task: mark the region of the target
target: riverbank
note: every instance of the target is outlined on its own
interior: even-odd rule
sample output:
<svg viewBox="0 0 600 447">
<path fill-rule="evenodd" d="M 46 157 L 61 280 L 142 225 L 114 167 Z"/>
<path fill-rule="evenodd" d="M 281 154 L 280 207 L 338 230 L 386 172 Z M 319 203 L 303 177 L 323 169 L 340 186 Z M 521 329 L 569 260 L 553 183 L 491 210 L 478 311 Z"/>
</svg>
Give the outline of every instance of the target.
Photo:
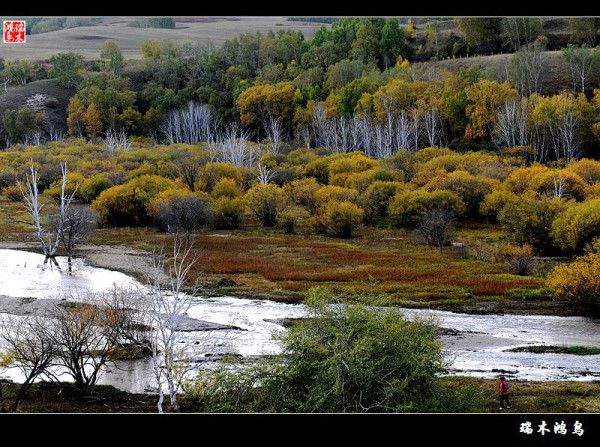
<svg viewBox="0 0 600 447">
<path fill-rule="evenodd" d="M 202 232 L 196 235 L 196 244 L 199 261 L 191 273 L 192 280 L 197 280 L 203 294 L 213 296 L 227 295 L 243 298 L 256 298 L 291 303 L 301 302 L 310 286 L 327 286 L 349 298 L 360 296 L 380 305 L 391 305 L 409 308 L 425 308 L 475 314 L 555 315 L 565 316 L 586 315 L 586 311 L 552 297 L 544 285 L 545 272 L 554 261 L 543 261 L 533 276 L 521 276 L 510 274 L 506 265 L 496 261 L 485 261 L 463 256 L 451 247 L 442 253 L 430 247 L 417 243 L 408 231 L 374 229 L 347 240 L 315 235 L 287 235 L 272 229 L 245 229 L 247 230 Z M 169 242 L 168 236 L 151 228 L 99 228 L 90 243 L 80 246 L 76 251 L 89 265 L 122 272 L 142 281 L 151 264 L 151 251 Z M 483 240 L 490 244 L 500 242 L 502 231 L 498 226 L 481 223 L 473 223 L 458 229 L 460 240 L 467 245 Z M 0 247 L 38 251 L 30 233 L 22 233 L 18 239 L 7 233 L 1 235 Z"/>
<path fill-rule="evenodd" d="M 27 393 L 19 408 L 20 413 L 155 413 L 157 396 L 150 394 L 137 394 L 124 392 L 110 386 L 98 385 L 91 396 L 82 397 L 71 384 L 37 383 Z M 503 412 L 520 413 L 580 413 L 600 411 L 600 382 L 581 383 L 572 381 L 564 382 L 533 382 L 513 380 L 511 384 L 512 398 L 512 408 Z M 468 387 L 474 388 L 482 397 L 481 402 L 474 411 L 478 413 L 499 413 L 496 391 L 498 381 L 468 377 L 442 377 L 442 386 L 457 389 Z M 202 412 L 201 403 L 191 401 L 181 396 L 182 412 Z M 4 384 L 5 396 L 10 397 L 17 387 L 13 384 Z"/>
</svg>

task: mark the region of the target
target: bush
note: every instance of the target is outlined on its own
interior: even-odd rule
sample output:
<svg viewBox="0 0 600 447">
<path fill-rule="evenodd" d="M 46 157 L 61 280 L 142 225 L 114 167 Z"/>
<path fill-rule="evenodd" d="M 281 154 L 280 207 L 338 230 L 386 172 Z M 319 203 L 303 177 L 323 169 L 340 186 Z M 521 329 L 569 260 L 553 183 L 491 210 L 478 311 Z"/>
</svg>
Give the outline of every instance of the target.
<svg viewBox="0 0 600 447">
<path fill-rule="evenodd" d="M 229 163 L 215 162 L 205 164 L 200 172 L 199 179 L 196 184 L 195 189 L 204 191 L 211 192 L 219 180 L 226 178 L 233 179 L 240 186 L 243 182 L 243 177 L 237 166 Z"/>
<path fill-rule="evenodd" d="M 589 159 L 584 158 L 577 161 L 572 162 L 568 165 L 566 169 L 573 172 L 583 179 L 586 183 L 592 184 L 596 183 L 600 181 L 600 161 Z"/>
<path fill-rule="evenodd" d="M 293 207 L 285 209 L 279 216 L 278 221 L 278 226 L 287 234 L 292 234 L 296 233 L 298 226 L 303 222 L 307 222 L 310 218 L 310 214 L 306 209 L 299 207 Z"/>
<path fill-rule="evenodd" d="M 99 173 L 85 179 L 81 184 L 79 188 L 80 196 L 82 201 L 86 203 L 90 203 L 92 201 L 103 191 L 113 186 L 113 182 L 107 175 L 103 173 Z"/>
<path fill-rule="evenodd" d="M 600 199 L 592 199 L 580 204 L 576 204 L 568 208 L 556 218 L 552 224 L 552 229 L 551 234 L 556 246 L 565 251 L 570 252 L 581 252 L 585 246 L 600 235 Z"/>
<path fill-rule="evenodd" d="M 496 218 L 501 209 L 505 206 L 508 201 L 516 199 L 516 195 L 512 192 L 504 189 L 499 189 L 493 191 L 485 196 L 484 200 L 481 202 L 479 211 L 483 216 L 487 216 Z"/>
<path fill-rule="evenodd" d="M 437 247 L 442 254 L 443 247 L 451 243 L 454 230 L 454 217 L 452 211 L 445 209 L 435 208 L 424 215 L 415 231 L 418 237 L 428 244 Z"/>
<path fill-rule="evenodd" d="M 147 217 L 145 204 L 138 189 L 128 184 L 126 184 L 112 187 L 104 191 L 92 202 L 91 207 L 97 214 L 100 225 L 119 226 L 130 226 L 143 224 Z"/>
<path fill-rule="evenodd" d="M 342 187 L 338 186 L 328 185 L 324 186 L 315 192 L 315 196 L 316 202 L 319 207 L 324 205 L 330 201 L 334 200 L 337 201 L 346 201 L 354 203 L 358 202 L 358 193 L 356 190 Z"/>
<path fill-rule="evenodd" d="M 240 198 L 220 197 L 211 201 L 213 217 L 213 225 L 215 229 L 236 229 L 240 227 L 243 217 L 243 205 Z"/>
<path fill-rule="evenodd" d="M 214 187 L 210 193 L 212 197 L 216 198 L 223 197 L 233 198 L 241 196 L 243 192 L 239 186 L 233 178 L 224 177 L 217 181 Z"/>
<path fill-rule="evenodd" d="M 572 262 L 568 264 L 559 265 L 549 274 L 547 283 L 550 289 L 552 289 L 557 297 L 566 299 L 582 305 L 596 312 L 600 311 L 600 254 L 598 250 L 598 242 L 594 248 L 589 251 L 586 255 L 578 257 Z"/>
<path fill-rule="evenodd" d="M 447 174 L 443 174 L 437 175 L 433 178 L 425 185 L 425 189 L 432 190 L 447 190 L 453 192 L 459 196 L 466 206 L 466 211 L 471 214 L 475 214 L 479 211 L 480 205 L 486 195 L 499 185 L 498 181 L 483 177 L 477 177 L 465 171 L 460 170 Z"/>
<path fill-rule="evenodd" d="M 288 183 L 284 186 L 284 191 L 289 201 L 293 204 L 304 208 L 314 214 L 317 209 L 317 191 L 322 187 L 313 177 L 303 179 L 295 180 Z"/>
<path fill-rule="evenodd" d="M 318 221 L 328 233 L 340 237 L 348 238 L 352 236 L 354 232 L 360 225 L 363 219 L 364 211 L 356 205 L 350 202 L 344 201 L 340 202 L 332 200 L 326 203 L 322 209 Z"/>
<path fill-rule="evenodd" d="M 436 374 L 441 373 L 445 366 L 440 342 L 436 338 L 437 329 L 433 323 L 422 321 L 407 321 L 398 311 L 391 309 L 371 309 L 364 305 L 346 303 L 342 306 L 330 306 L 335 302 L 330 291 L 321 288 L 310 290 L 306 302 L 310 309 L 312 317 L 292 326 L 287 334 L 282 337 L 282 354 L 265 378 L 263 390 L 267 401 L 266 405 L 279 411 L 306 412 L 395 412 L 418 411 L 428 405 L 434 398 L 434 391 L 437 380 Z"/>
<path fill-rule="evenodd" d="M 527 193 L 510 198 L 499 212 L 497 217 L 499 222 L 503 225 L 510 238 L 519 245 L 528 244 L 543 252 L 551 251 L 553 245 L 550 233 L 552 227 L 552 223 L 558 214 L 566 208 L 566 203 L 562 200 L 557 198 L 541 197 L 537 196 L 533 191 L 528 191 Z"/>
<path fill-rule="evenodd" d="M 22 202 L 23 200 L 23 196 L 21 190 L 18 186 L 19 185 L 11 185 L 4 188 L 3 187 L 2 193 L 9 201 L 14 202 Z"/>
<path fill-rule="evenodd" d="M 69 172 L 67 175 L 67 181 L 65 187 L 65 193 L 68 197 L 76 191 L 76 198 L 81 199 L 81 195 L 80 187 L 84 181 L 84 177 L 82 174 L 75 172 Z M 48 195 L 56 201 L 61 199 L 60 198 L 62 187 L 62 180 L 54 181 L 44 193 Z"/>
<path fill-rule="evenodd" d="M 14 143 L 22 140 L 29 135 L 39 129 L 41 120 L 40 114 L 26 106 L 19 107 L 21 108 L 6 111 L 2 120 L 5 132 Z"/>
<path fill-rule="evenodd" d="M 274 226 L 277 222 L 277 217 L 285 203 L 285 196 L 282 188 L 272 184 L 263 184 L 259 183 L 248 190 L 244 197 L 245 202 L 247 206 L 260 222 L 264 226 Z"/>
<path fill-rule="evenodd" d="M 361 204 L 365 212 L 365 222 L 372 223 L 386 217 L 389 204 L 393 197 L 398 193 L 407 189 L 407 185 L 403 183 L 391 181 L 376 181 L 371 183 L 361 197 Z"/>
<path fill-rule="evenodd" d="M 160 229 L 164 231 L 175 232 L 185 232 L 187 233 L 200 230 L 212 224 L 212 212 L 207 198 L 193 193 L 188 194 L 170 199 L 162 203 L 159 208 L 156 219 Z"/>
<path fill-rule="evenodd" d="M 580 201 L 584 196 L 587 186 L 588 186 L 582 178 L 572 170 L 564 169 L 552 169 L 546 166 L 536 164 L 529 167 L 524 167 L 516 169 L 507 177 L 506 184 L 511 191 L 518 194 L 528 191 L 533 191 L 540 195 L 550 196 L 554 196 L 559 185 L 562 185 L 562 193 L 564 198 L 573 198 Z"/>
<path fill-rule="evenodd" d="M 452 211 L 455 216 L 459 216 L 465 213 L 465 205 L 461 198 L 456 194 L 452 192 L 439 190 L 431 191 L 417 190 L 415 191 L 407 191 L 398 193 L 391 201 L 388 210 L 388 214 L 393 223 L 397 226 L 413 226 L 420 222 L 423 216 L 435 209 L 440 209 Z"/>
<path fill-rule="evenodd" d="M 144 175 L 135 178 L 122 185 L 114 186 L 101 192 L 99 196 L 94 200 L 91 206 L 93 210 L 97 213 L 100 223 L 104 225 L 117 226 L 122 226 L 141 225 L 149 223 L 148 206 L 153 198 L 161 192 L 170 189 L 176 189 L 178 185 L 174 181 L 155 175 Z"/>
<path fill-rule="evenodd" d="M 431 321 L 409 321 L 394 309 L 374 309 L 361 304 L 331 305 L 340 303 L 326 288 L 310 289 L 306 303 L 310 309 L 311 317 L 291 327 L 287 334 L 281 336 L 282 352 L 279 356 L 261 358 L 254 366 L 242 368 L 226 367 L 204 372 L 187 388 L 190 401 L 195 400 L 201 404 L 204 411 L 233 412 L 306 412 L 310 413 L 349 412 L 388 412 L 453 411 L 468 411 L 481 401 L 471 390 L 465 391 L 445 390 L 437 376 L 446 366 L 440 343 L 436 338 L 437 328 Z"/>
<path fill-rule="evenodd" d="M 533 247 L 529 245 L 518 246 L 506 245 L 500 249 L 499 254 L 505 258 L 509 265 L 510 272 L 516 275 L 527 276 L 532 274 L 534 269 L 535 263 Z"/>
</svg>

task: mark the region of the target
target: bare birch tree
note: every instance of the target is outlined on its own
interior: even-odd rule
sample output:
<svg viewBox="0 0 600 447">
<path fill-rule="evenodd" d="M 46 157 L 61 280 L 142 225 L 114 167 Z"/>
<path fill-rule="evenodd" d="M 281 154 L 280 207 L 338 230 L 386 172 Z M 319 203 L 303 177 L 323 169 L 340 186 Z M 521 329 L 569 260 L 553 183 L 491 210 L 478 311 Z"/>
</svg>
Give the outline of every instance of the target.
<svg viewBox="0 0 600 447">
<path fill-rule="evenodd" d="M 270 150 L 275 153 L 279 152 L 283 138 L 283 129 L 280 120 L 276 118 L 270 113 L 268 116 L 267 122 L 264 127 L 266 131 Z"/>
<path fill-rule="evenodd" d="M 54 264 L 58 265 L 55 259 L 56 253 L 62 241 L 63 228 L 65 221 L 65 217 L 78 189 L 78 184 L 70 194 L 66 193 L 67 177 L 67 162 L 62 162 L 61 167 L 62 178 L 61 181 L 61 190 L 59 208 L 59 212 L 54 231 L 50 232 L 45 232 L 41 221 L 41 213 L 44 208 L 44 204 L 40 204 L 40 200 L 38 186 L 38 172 L 32 164 L 30 167 L 30 175 L 26 175 L 25 189 L 20 180 L 17 183 L 23 197 L 25 206 L 29 212 L 33 220 L 37 238 L 45 258 L 45 263 L 51 260 Z"/>
<path fill-rule="evenodd" d="M 173 248 L 169 256 L 165 255 L 164 251 L 154 252 L 153 257 L 153 265 L 147 279 L 149 290 L 149 316 L 154 330 L 151 335 L 150 348 L 152 355 L 154 374 L 158 385 L 159 397 L 157 404 L 158 412 L 163 413 L 164 389 L 165 382 L 173 411 L 178 412 L 180 408 L 177 398 L 180 389 L 182 377 L 182 369 L 177 363 L 181 356 L 175 347 L 176 337 L 183 318 L 190 307 L 196 287 L 188 294 L 183 291 L 191 269 L 197 260 L 193 255 L 193 241 L 192 237 L 175 234 L 173 238 Z"/>
<path fill-rule="evenodd" d="M 61 225 L 57 225 L 56 232 L 59 234 L 62 245 L 67 255 L 68 263 L 68 271 L 70 275 L 72 271 L 72 259 L 75 248 L 89 238 L 94 230 L 96 221 L 94 213 L 87 208 L 81 207 L 71 207 L 66 211 Z"/>
<path fill-rule="evenodd" d="M 573 45 L 569 45 L 562 50 L 562 55 L 569 67 L 573 84 L 573 90 L 579 90 L 583 93 L 585 93 L 586 83 L 598 62 L 600 53 L 598 49 L 590 49 L 585 44 L 580 47 Z"/>
<path fill-rule="evenodd" d="M 160 127 L 160 131 L 170 144 L 177 143 L 193 144 L 203 141 L 212 142 L 216 136 L 216 121 L 209 106 L 205 104 L 201 105 L 190 100 L 185 108 L 170 111 L 165 118 Z"/>
</svg>

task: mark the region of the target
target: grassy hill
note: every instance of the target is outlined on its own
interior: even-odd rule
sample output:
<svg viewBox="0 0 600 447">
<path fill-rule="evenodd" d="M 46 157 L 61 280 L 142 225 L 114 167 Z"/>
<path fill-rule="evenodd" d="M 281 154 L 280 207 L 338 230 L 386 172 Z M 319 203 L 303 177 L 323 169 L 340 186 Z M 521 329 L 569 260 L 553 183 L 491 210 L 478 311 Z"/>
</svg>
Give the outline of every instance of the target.
<svg viewBox="0 0 600 447">
<path fill-rule="evenodd" d="M 72 28 L 27 36 L 27 43 L 23 45 L 1 45 L 1 55 L 7 60 L 21 59 L 38 60 L 48 59 L 54 54 L 66 51 L 77 51 L 89 59 L 99 58 L 101 44 L 109 38 L 117 42 L 126 58 L 141 58 L 139 47 L 144 40 L 150 39 L 178 41 L 211 41 L 217 45 L 240 34 L 250 32 L 262 32 L 293 29 L 302 31 L 308 39 L 324 24 L 295 21 L 288 21 L 286 17 L 268 17 L 174 17 L 176 24 L 175 29 L 137 28 L 129 25 L 134 21 L 135 17 L 117 17 L 103 18 L 97 25 Z"/>
<path fill-rule="evenodd" d="M 498 54 L 486 56 L 477 56 L 424 62 L 415 64 L 415 66 L 424 71 L 433 67 L 434 70 L 448 70 L 453 72 L 457 72 L 462 68 L 467 68 L 473 66 L 478 66 L 481 70 L 489 73 L 496 79 L 501 82 L 507 80 L 509 64 L 514 54 Z M 562 56 L 560 51 L 546 51 L 544 55 L 545 59 L 545 71 L 543 76 L 542 95 L 555 94 L 567 88 L 572 88 L 569 69 Z M 590 88 L 598 88 L 598 80 L 591 79 L 589 83 Z"/>
<path fill-rule="evenodd" d="M 57 129 L 65 129 L 66 121 L 66 110 L 69 100 L 75 92 L 73 89 L 67 89 L 59 86 L 55 80 L 46 79 L 32 82 L 22 86 L 10 86 L 7 92 L 0 95 L 0 117 L 3 117 L 7 110 L 14 109 L 26 105 L 33 100 L 41 113 L 44 115 L 46 121 L 52 122 Z M 2 123 L 0 118 L 0 136 L 3 131 Z M 39 101 L 35 101 L 35 95 L 44 95 L 37 97 Z"/>
</svg>

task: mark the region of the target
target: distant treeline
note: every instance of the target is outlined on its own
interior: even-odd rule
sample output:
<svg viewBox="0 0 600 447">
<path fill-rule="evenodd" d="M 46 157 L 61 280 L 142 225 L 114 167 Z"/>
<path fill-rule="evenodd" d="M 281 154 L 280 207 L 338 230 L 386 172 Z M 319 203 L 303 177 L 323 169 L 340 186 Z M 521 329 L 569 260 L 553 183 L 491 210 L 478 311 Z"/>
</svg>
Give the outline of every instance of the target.
<svg viewBox="0 0 600 447">
<path fill-rule="evenodd" d="M 128 26 L 140 28 L 156 28 L 173 29 L 176 27 L 176 23 L 174 19 L 170 17 L 151 17 L 149 18 L 143 18 L 137 19 L 129 23 L 128 22 Z"/>
<path fill-rule="evenodd" d="M 286 19 L 289 21 L 308 22 L 321 23 L 328 24 L 332 24 L 340 18 L 337 17 L 290 17 Z"/>
<path fill-rule="evenodd" d="M 26 17 L 27 26 L 26 34 L 38 34 L 65 29 L 86 26 L 93 26 L 99 22 L 99 18 L 89 17 Z"/>
</svg>

